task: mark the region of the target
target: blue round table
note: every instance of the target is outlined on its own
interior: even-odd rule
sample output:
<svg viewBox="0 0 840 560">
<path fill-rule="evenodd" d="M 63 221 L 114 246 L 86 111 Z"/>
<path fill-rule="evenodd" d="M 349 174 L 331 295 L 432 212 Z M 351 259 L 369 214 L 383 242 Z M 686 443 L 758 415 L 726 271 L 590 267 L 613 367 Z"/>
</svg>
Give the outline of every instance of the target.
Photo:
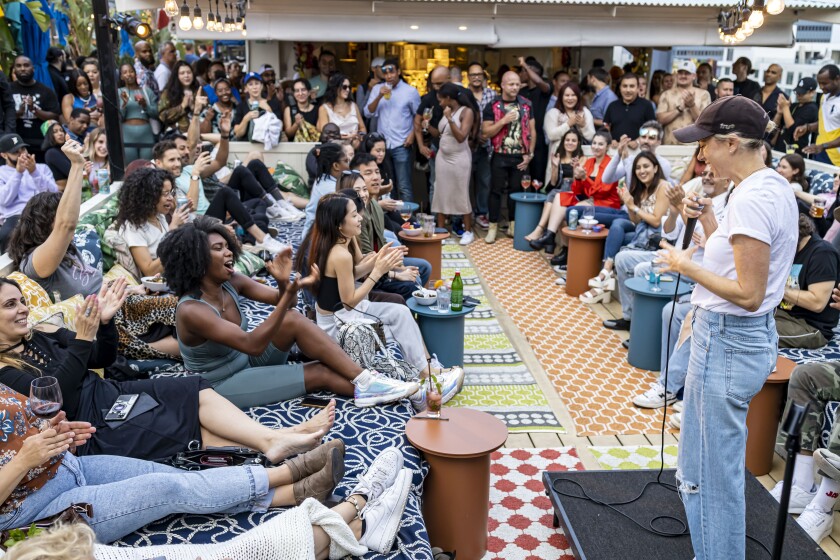
<svg viewBox="0 0 840 560">
<path fill-rule="evenodd" d="M 412 212 L 416 212 L 419 208 L 419 204 L 414 202 L 404 201 L 402 207 L 397 210 L 404 210 Z"/>
<path fill-rule="evenodd" d="M 441 313 L 437 311 L 436 304 L 429 306 L 419 305 L 413 297 L 407 300 L 406 304 L 417 317 L 420 330 L 429 353 L 436 354 L 440 362 L 446 367 L 455 366 L 463 366 L 465 316 L 476 308 L 464 306 L 462 311 Z"/>
<path fill-rule="evenodd" d="M 521 192 L 508 195 L 516 202 L 515 211 L 515 228 L 513 245 L 515 250 L 526 251 L 534 251 L 529 242 L 523 238 L 536 228 L 539 223 L 542 213 L 543 205 L 547 198 L 545 194 Z"/>
<path fill-rule="evenodd" d="M 662 311 L 669 300 L 673 299 L 676 290 L 679 296 L 689 293 L 693 287 L 684 280 L 680 280 L 678 292 L 676 276 L 667 275 L 675 279 L 669 282 L 660 282 L 661 292 L 654 292 L 650 290 L 651 285 L 646 278 L 634 277 L 626 280 L 625 285 L 634 293 L 630 335 L 630 346 L 628 354 L 628 362 L 637 368 L 653 371 L 659 371 L 661 358 L 662 320 Z"/>
</svg>

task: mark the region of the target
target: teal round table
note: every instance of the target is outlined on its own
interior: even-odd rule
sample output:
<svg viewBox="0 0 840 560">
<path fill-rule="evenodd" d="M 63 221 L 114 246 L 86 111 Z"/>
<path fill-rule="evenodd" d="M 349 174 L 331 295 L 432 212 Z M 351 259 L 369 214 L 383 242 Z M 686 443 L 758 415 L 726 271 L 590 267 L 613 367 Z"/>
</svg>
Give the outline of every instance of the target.
<svg viewBox="0 0 840 560">
<path fill-rule="evenodd" d="M 419 208 L 419 204 L 414 202 L 404 201 L 403 200 L 402 207 L 397 210 L 404 210 L 412 212 L 416 212 Z"/>
<path fill-rule="evenodd" d="M 521 192 L 508 195 L 516 202 L 515 211 L 514 249 L 522 251 L 534 251 L 528 241 L 524 239 L 525 235 L 533 231 L 538 224 L 542 213 L 543 205 L 547 198 L 545 194 Z"/>
<path fill-rule="evenodd" d="M 624 284 L 634 293 L 630 335 L 630 346 L 628 354 L 628 362 L 638 368 L 653 371 L 660 371 L 662 328 L 662 311 L 669 300 L 673 299 L 675 292 L 679 295 L 688 294 L 694 287 L 682 279 L 677 290 L 676 276 L 672 276 L 675 281 L 665 282 L 660 282 L 661 292 L 651 292 L 651 285 L 646 278 L 636 277 L 627 279 Z"/>
<path fill-rule="evenodd" d="M 413 297 L 407 300 L 406 304 L 417 317 L 420 330 L 429 353 L 436 354 L 440 362 L 446 367 L 457 366 L 463 366 L 465 316 L 476 308 L 464 306 L 461 312 L 450 311 L 445 313 L 438 312 L 435 306 L 419 305 Z"/>
</svg>

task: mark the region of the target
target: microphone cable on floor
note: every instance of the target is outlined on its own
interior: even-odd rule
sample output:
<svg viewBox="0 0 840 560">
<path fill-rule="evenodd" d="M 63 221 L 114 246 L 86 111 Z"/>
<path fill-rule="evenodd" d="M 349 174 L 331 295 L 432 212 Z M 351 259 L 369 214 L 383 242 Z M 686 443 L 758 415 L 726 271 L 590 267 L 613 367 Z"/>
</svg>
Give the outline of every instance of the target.
<svg viewBox="0 0 840 560">
<path fill-rule="evenodd" d="M 663 412 L 660 428 L 660 466 L 655 481 L 646 482 L 639 494 L 635 497 L 629 500 L 617 502 L 606 502 L 590 496 L 581 484 L 573 480 L 559 478 L 552 481 L 552 488 L 557 494 L 572 498 L 587 500 L 616 512 L 647 532 L 661 537 L 672 538 L 690 535 L 687 523 L 678 517 L 667 515 L 654 516 L 645 526 L 630 515 L 620 510 L 617 506 L 627 505 L 639 501 L 650 486 L 659 486 L 672 492 L 679 493 L 678 486 L 660 480 L 664 471 L 665 430 L 667 417 L 667 398 L 666 405 L 662 407 Z M 664 388 L 667 393 L 670 360 L 671 354 L 671 327 L 673 323 L 678 297 L 681 275 L 677 273 L 674 293 L 671 303 L 671 309 L 668 325 L 666 356 L 664 375 Z M 557 485 L 562 482 L 566 482 L 580 489 L 580 494 L 561 491 Z M 772 558 L 772 553 L 766 545 L 756 538 L 746 533 L 746 538 L 756 543 Z M 680 528 L 679 532 L 663 529 L 659 529 L 654 525 L 669 522 Z"/>
</svg>

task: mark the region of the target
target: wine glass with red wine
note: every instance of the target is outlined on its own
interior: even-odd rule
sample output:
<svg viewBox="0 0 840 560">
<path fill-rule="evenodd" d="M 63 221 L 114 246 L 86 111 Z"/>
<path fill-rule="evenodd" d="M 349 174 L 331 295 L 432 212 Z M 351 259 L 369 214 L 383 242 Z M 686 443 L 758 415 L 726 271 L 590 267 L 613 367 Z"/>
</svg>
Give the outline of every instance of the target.
<svg viewBox="0 0 840 560">
<path fill-rule="evenodd" d="M 60 387 L 57 378 L 50 376 L 43 376 L 32 380 L 30 390 L 30 407 L 32 411 L 37 417 L 45 419 L 51 419 L 60 411 L 63 401 Z"/>
</svg>

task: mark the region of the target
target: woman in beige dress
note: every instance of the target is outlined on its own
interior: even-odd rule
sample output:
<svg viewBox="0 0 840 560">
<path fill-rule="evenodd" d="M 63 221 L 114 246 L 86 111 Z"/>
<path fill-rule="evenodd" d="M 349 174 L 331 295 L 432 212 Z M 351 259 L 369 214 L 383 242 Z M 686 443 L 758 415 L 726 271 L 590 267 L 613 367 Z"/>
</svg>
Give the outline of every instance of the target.
<svg viewBox="0 0 840 560">
<path fill-rule="evenodd" d="M 438 227 L 444 227 L 445 215 L 463 215 L 465 232 L 460 241 L 460 245 L 467 245 L 475 239 L 472 230 L 472 210 L 469 193 L 470 176 L 472 167 L 472 152 L 470 142 L 474 137 L 474 126 L 476 122 L 474 110 L 463 90 L 454 84 L 443 84 L 438 93 L 438 98 L 445 117 L 439 122 L 440 140 L 439 150 L 436 157 L 435 182 L 435 189 L 432 201 L 432 212 L 437 214 Z"/>
</svg>

